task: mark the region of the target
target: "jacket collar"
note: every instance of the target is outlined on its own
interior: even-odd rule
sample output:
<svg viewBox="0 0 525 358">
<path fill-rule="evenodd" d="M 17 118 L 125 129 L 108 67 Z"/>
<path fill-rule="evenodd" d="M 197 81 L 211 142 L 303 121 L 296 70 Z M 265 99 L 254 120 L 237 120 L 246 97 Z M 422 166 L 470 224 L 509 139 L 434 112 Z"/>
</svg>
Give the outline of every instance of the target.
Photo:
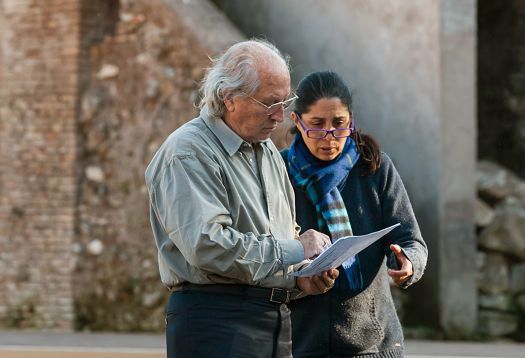
<svg viewBox="0 0 525 358">
<path fill-rule="evenodd" d="M 206 104 L 201 110 L 200 115 L 206 125 L 218 139 L 225 150 L 229 156 L 233 156 L 240 148 L 243 144 L 252 145 L 243 139 L 236 133 L 226 124 L 222 118 L 218 117 L 213 117 L 209 115 L 208 108 Z M 261 144 L 267 146 L 267 142 L 271 140 L 268 139 L 261 142 Z"/>
</svg>

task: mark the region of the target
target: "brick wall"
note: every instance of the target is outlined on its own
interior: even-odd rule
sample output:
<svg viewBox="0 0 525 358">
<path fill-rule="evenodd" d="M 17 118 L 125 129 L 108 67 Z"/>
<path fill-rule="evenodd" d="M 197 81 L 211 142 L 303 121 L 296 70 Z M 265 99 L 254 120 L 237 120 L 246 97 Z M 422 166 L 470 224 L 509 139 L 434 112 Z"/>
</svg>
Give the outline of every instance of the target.
<svg viewBox="0 0 525 358">
<path fill-rule="evenodd" d="M 0 287 L 6 286 L 7 280 L 4 274 L 1 274 L 6 271 L 7 264 L 6 257 L 1 253 L 5 252 L 7 240 L 3 236 L 7 229 L 7 206 L 3 195 L 4 181 L 4 174 L 5 170 L 0 170 L 0 249 Z M 3 0 L 0 0 L 0 165 L 5 165 L 5 161 L 3 160 L 4 152 L 2 143 L 4 142 L 1 136 L 5 129 L 1 108 L 4 106 L 5 90 L 5 86 L 1 85 L 4 83 L 3 48 L 2 44 L 5 31 L 5 23 L 3 7 Z M 4 317 L 7 311 L 7 289 L 0 289 L 0 317 Z"/>
<path fill-rule="evenodd" d="M 115 33 L 90 49 L 90 83 L 81 94 L 80 133 L 82 146 L 79 158 L 82 176 L 79 194 L 78 216 L 79 228 L 74 244 L 76 255 L 74 296 L 77 328 L 97 330 L 163 330 L 165 303 L 168 295 L 158 276 L 157 254 L 149 223 L 148 197 L 144 181 L 145 168 L 162 141 L 176 128 L 198 114 L 194 105 L 198 98 L 198 89 L 204 68 L 210 65 L 208 56 L 214 56 L 221 47 L 210 46 L 196 36 L 193 27 L 184 23 L 180 2 L 154 1 L 121 2 L 120 21 L 116 24 Z M 238 40 L 226 31 L 221 31 L 223 39 Z M 216 28 L 220 31 L 220 21 Z"/>
<path fill-rule="evenodd" d="M 21 327 L 37 326 L 46 328 L 69 329 L 72 321 L 73 309 L 71 276 L 72 260 L 70 251 L 74 230 L 76 181 L 75 165 L 77 152 L 76 131 L 80 9 L 78 0 L 50 0 L 42 7 L 39 1 L 21 0 L 3 0 L 1 4 L 3 13 L 1 46 L 2 56 L 2 87 L 0 103 L 0 117 L 2 124 L 0 135 L 1 198 L 0 207 L 0 278 L 3 287 L 0 291 L 0 317 L 6 324 Z"/>
<path fill-rule="evenodd" d="M 77 257 L 75 269 L 76 283 L 74 293 L 78 328 L 121 330 L 155 330 L 163 327 L 164 303 L 167 295 L 159 280 L 155 247 L 149 224 L 148 198 L 143 178 L 145 167 L 160 144 L 171 131 L 194 116 L 197 111 L 192 104 L 197 97 L 198 82 L 202 76 L 202 68 L 209 65 L 205 52 L 192 36 L 191 31 L 177 22 L 177 15 L 157 1 L 124 3 L 120 10 L 122 19 L 116 26 L 114 35 L 106 37 L 101 43 L 90 48 L 90 82 L 81 95 L 80 132 L 82 143 L 79 160 L 82 172 L 79 196 L 79 231 L 75 238 Z"/>
<path fill-rule="evenodd" d="M 156 251 L 149 224 L 148 200 L 143 178 L 145 167 L 162 141 L 177 127 L 198 114 L 195 105 L 200 80 L 211 56 L 242 37 L 206 0 L 159 0 L 50 0 L 45 2 L 24 0 L 0 0 L 0 326 L 129 331 L 164 329 L 165 301 L 168 295 L 158 276 Z M 210 33 L 194 25 L 202 21 L 217 32 Z"/>
</svg>

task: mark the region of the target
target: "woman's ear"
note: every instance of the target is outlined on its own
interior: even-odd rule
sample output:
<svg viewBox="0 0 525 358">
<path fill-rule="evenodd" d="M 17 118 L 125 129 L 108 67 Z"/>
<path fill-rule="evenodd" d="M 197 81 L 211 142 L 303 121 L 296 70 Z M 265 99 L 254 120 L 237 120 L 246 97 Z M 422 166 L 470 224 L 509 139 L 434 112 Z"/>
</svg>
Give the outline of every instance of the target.
<svg viewBox="0 0 525 358">
<path fill-rule="evenodd" d="M 292 111 L 290 114 L 290 116 L 293 121 L 297 126 L 298 124 L 298 118 L 296 113 L 294 112 L 296 111 Z"/>
</svg>

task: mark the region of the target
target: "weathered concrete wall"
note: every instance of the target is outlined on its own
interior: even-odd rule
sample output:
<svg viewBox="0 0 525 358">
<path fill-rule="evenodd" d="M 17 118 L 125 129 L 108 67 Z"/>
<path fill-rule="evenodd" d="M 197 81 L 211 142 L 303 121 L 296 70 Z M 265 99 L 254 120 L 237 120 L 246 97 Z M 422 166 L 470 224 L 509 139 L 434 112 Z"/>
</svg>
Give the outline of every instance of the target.
<svg viewBox="0 0 525 358">
<path fill-rule="evenodd" d="M 376 136 L 393 159 L 405 182 L 430 251 L 430 260 L 424 279 L 410 290 L 412 301 L 406 317 L 407 323 L 439 323 L 452 334 L 473 332 L 475 321 L 476 290 L 472 280 L 475 275 L 472 211 L 475 194 L 474 183 L 475 139 L 475 1 L 449 1 L 429 0 L 414 2 L 399 0 L 386 1 L 334 0 L 327 2 L 291 0 L 287 1 L 249 1 L 229 0 L 216 2 L 247 35 L 267 37 L 292 56 L 293 76 L 296 81 L 310 71 L 326 68 L 333 69 L 342 74 L 355 90 L 355 103 L 358 126 Z M 461 285 L 460 294 L 455 295 L 450 289 Z M 454 304 L 462 310 L 460 316 L 453 308 Z M 245 17 L 246 13 L 258 15 Z"/>
<path fill-rule="evenodd" d="M 433 257 L 438 259 L 439 275 L 440 323 L 450 337 L 468 336 L 473 334 L 478 327 L 477 286 L 477 269 L 475 262 L 477 245 L 474 233 L 474 212 L 476 192 L 475 183 L 475 160 L 477 155 L 476 112 L 476 0 L 441 0 L 440 5 L 440 110 L 441 121 L 439 128 L 441 135 L 439 144 L 441 161 L 439 196 L 440 204 L 439 218 L 440 216 L 439 251 Z"/>
</svg>

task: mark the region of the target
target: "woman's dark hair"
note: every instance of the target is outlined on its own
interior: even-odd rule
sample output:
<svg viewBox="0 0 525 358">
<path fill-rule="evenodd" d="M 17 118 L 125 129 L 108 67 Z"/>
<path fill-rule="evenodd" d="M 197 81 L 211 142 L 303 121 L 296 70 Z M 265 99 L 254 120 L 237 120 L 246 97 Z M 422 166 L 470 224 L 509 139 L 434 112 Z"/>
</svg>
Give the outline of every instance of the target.
<svg viewBox="0 0 525 358">
<path fill-rule="evenodd" d="M 309 74 L 300 81 L 296 91 L 297 98 L 294 105 L 294 111 L 301 115 L 309 112 L 311 106 L 316 103 L 319 99 L 336 97 L 340 99 L 342 103 L 348 107 L 348 111 L 352 113 L 352 94 L 349 88 L 343 79 L 337 73 L 330 71 L 320 71 Z M 367 175 L 372 174 L 378 169 L 381 163 L 381 156 L 380 147 L 377 141 L 371 136 L 362 132 L 356 128 L 356 130 L 352 136 L 357 145 L 362 160 L 361 163 L 365 166 Z M 291 132 L 296 133 L 297 129 L 293 127 Z"/>
</svg>

